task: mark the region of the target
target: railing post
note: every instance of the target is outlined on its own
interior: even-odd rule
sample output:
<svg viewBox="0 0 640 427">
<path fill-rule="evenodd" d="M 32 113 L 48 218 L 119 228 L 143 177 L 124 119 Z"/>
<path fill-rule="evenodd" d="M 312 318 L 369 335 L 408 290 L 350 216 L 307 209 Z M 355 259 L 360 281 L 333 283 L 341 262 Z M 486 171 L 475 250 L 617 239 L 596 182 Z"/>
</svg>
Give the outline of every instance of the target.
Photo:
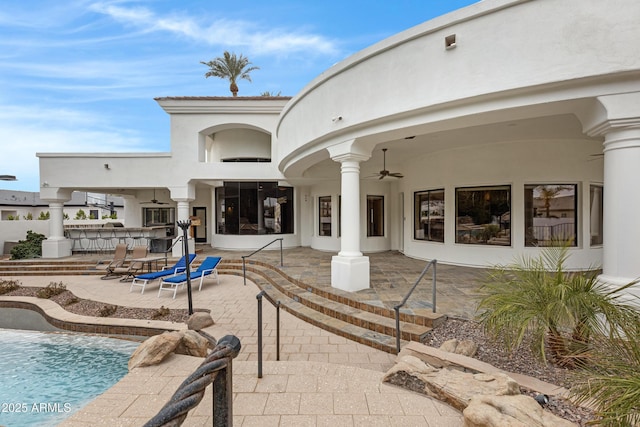
<svg viewBox="0 0 640 427">
<path fill-rule="evenodd" d="M 213 383 L 213 427 L 229 427 L 233 425 L 233 402 L 232 379 L 232 358 L 228 357 L 226 367 L 219 372 Z"/>
<path fill-rule="evenodd" d="M 262 378 L 262 298 L 265 291 L 261 291 L 256 297 L 258 302 L 258 362 L 258 378 Z"/>
<path fill-rule="evenodd" d="M 436 314 L 436 269 L 437 263 L 435 262 L 433 263 L 432 284 L 432 303 L 433 307 L 432 312 Z"/>
<path fill-rule="evenodd" d="M 280 254 L 281 268 L 283 265 L 283 240 L 284 239 L 280 238 Z"/>
<path fill-rule="evenodd" d="M 276 305 L 276 321 L 277 323 L 276 328 L 277 326 L 276 333 L 276 360 L 279 361 L 280 359 L 280 301 L 278 301 Z"/>
<path fill-rule="evenodd" d="M 246 265 L 245 256 L 242 256 L 242 262 L 243 276 L 244 284 L 246 287 Z"/>
<path fill-rule="evenodd" d="M 400 340 L 401 342 L 400 333 L 400 321 L 399 316 L 400 318 L 399 309 L 400 311 L 400 306 L 395 306 L 394 309 L 395 313 L 396 331 L 396 344 L 397 354 L 399 354 L 400 350 Z"/>
</svg>

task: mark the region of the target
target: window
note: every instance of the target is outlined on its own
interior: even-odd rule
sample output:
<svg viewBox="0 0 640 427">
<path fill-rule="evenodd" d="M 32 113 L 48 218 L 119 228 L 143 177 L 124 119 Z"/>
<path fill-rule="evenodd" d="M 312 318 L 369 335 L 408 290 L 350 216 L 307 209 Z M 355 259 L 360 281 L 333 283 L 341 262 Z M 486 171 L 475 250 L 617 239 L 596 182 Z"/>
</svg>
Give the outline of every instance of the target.
<svg viewBox="0 0 640 427">
<path fill-rule="evenodd" d="M 414 192 L 414 239 L 431 241 L 444 242 L 444 189 L 418 192 Z"/>
<path fill-rule="evenodd" d="M 223 187 L 217 188 L 216 192 L 217 208 L 217 233 L 230 235 L 265 234 L 293 234 L 293 187 L 279 187 L 276 182 L 225 182 Z"/>
<path fill-rule="evenodd" d="M 368 195 L 367 198 L 367 237 L 384 236 L 384 196 L 372 196 Z"/>
<path fill-rule="evenodd" d="M 603 244 L 603 186 L 591 185 L 590 190 L 590 242 L 591 246 Z"/>
<path fill-rule="evenodd" d="M 510 202 L 510 186 L 496 186 L 492 187 L 456 188 L 456 243 L 508 246 L 511 244 L 510 235 L 510 217 L 511 213 Z"/>
<path fill-rule="evenodd" d="M 331 236 L 331 223 L 332 219 L 331 210 L 331 197 L 329 196 L 318 197 L 319 211 L 319 225 L 318 236 Z"/>
<path fill-rule="evenodd" d="M 550 246 L 568 241 L 572 246 L 576 246 L 577 226 L 577 201 L 576 197 L 577 191 L 577 185 L 555 184 L 525 185 L 525 246 Z"/>
</svg>

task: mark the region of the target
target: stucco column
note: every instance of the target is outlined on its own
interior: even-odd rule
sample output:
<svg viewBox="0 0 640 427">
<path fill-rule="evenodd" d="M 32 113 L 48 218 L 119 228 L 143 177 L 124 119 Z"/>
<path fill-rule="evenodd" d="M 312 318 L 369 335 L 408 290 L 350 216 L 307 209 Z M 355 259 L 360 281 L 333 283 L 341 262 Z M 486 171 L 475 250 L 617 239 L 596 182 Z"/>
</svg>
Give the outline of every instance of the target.
<svg viewBox="0 0 640 427">
<path fill-rule="evenodd" d="M 637 217 L 640 210 L 640 199 L 638 195 L 638 165 L 640 165 L 640 92 L 628 92 L 597 97 L 589 107 L 577 113 L 588 136 L 603 138 L 604 167 L 603 186 L 603 245 L 602 274 L 598 277 L 601 281 L 613 285 L 621 285 L 629 283 L 640 278 L 640 222 Z M 640 296 L 640 285 L 636 285 L 630 292 Z"/>
<path fill-rule="evenodd" d="M 190 216 L 190 203 L 191 199 L 174 199 L 177 203 L 176 215 L 177 215 L 176 221 L 185 221 L 189 220 Z M 176 257 L 182 256 L 184 251 L 183 248 L 183 244 L 174 244 L 172 251 L 172 255 Z M 189 232 L 188 237 L 189 253 L 195 253 L 195 240 L 191 237 Z M 176 226 L 178 233 L 177 237 L 182 235 L 182 230 Z"/>
<path fill-rule="evenodd" d="M 640 199 L 638 191 L 638 165 L 640 165 L 640 118 L 635 127 L 612 128 L 605 133 L 604 150 L 603 235 L 603 273 L 600 277 L 603 281 L 613 284 L 624 284 L 640 278 L 640 221 L 638 215 L 640 211 Z M 640 289 L 633 292 L 640 295 Z"/>
<path fill-rule="evenodd" d="M 71 254 L 72 242 L 64 236 L 64 230 L 63 219 L 64 221 L 63 211 L 64 201 L 58 201 L 49 201 L 49 236 L 46 240 L 42 242 L 42 258 L 60 258 L 72 255 Z"/>
<path fill-rule="evenodd" d="M 361 254 L 360 247 L 360 221 L 361 217 L 360 210 L 360 162 L 369 158 L 358 154 L 348 153 L 333 156 L 332 159 L 341 163 L 341 225 L 341 249 L 337 256 L 332 257 L 331 271 L 332 277 L 332 287 L 350 291 L 356 291 L 370 287 L 370 271 L 369 258 Z"/>
</svg>

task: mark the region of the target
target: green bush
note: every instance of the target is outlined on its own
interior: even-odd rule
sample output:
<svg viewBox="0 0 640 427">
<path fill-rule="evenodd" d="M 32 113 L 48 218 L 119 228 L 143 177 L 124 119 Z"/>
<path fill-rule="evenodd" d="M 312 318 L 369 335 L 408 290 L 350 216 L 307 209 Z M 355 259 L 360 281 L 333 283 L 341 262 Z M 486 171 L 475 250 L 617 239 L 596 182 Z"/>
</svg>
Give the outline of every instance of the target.
<svg viewBox="0 0 640 427">
<path fill-rule="evenodd" d="M 48 299 L 52 297 L 60 294 L 66 291 L 66 286 L 61 282 L 57 283 L 53 282 L 49 282 L 51 283 L 45 287 L 40 289 L 36 293 L 36 297 L 44 299 Z"/>
<path fill-rule="evenodd" d="M 78 220 L 86 220 L 87 218 L 86 214 L 83 209 L 79 209 L 76 214 L 75 219 Z"/>
<path fill-rule="evenodd" d="M 568 243 L 562 246 L 545 248 L 538 258 L 522 257 L 517 263 L 504 267 L 494 267 L 490 272 L 486 283 L 481 289 L 481 298 L 479 304 L 479 320 L 489 334 L 503 339 L 508 350 L 513 351 L 519 347 L 527 334 L 531 334 L 533 350 L 545 361 L 550 357 L 554 362 L 570 366 L 581 365 L 592 345 L 591 339 L 612 330 L 625 330 L 626 325 L 638 318 L 638 313 L 632 303 L 624 303 L 625 290 L 635 284 L 635 282 L 613 289 L 597 279 L 597 270 L 586 272 L 566 272 L 564 266 L 568 256 Z"/>
<path fill-rule="evenodd" d="M 588 363 L 584 364 L 584 368 L 576 372 L 571 393 L 572 397 L 579 403 L 595 404 L 596 413 L 600 418 L 599 423 L 604 426 L 635 426 L 640 425 L 640 340 L 640 322 L 637 318 L 632 324 L 627 324 L 624 336 L 617 334 L 606 336 L 599 336 L 595 341 L 589 354 Z"/>
<path fill-rule="evenodd" d="M 11 250 L 11 259 L 25 259 L 38 258 L 42 256 L 42 242 L 47 238 L 42 234 L 36 233 L 29 229 L 27 232 L 26 240 L 19 241 Z"/>
<path fill-rule="evenodd" d="M 26 216 L 22 217 L 26 220 L 33 220 L 33 216 L 31 212 L 29 212 Z"/>
<path fill-rule="evenodd" d="M 41 211 L 39 215 L 38 220 L 46 220 L 50 219 L 50 214 L 48 210 L 45 214 L 45 212 Z"/>
</svg>

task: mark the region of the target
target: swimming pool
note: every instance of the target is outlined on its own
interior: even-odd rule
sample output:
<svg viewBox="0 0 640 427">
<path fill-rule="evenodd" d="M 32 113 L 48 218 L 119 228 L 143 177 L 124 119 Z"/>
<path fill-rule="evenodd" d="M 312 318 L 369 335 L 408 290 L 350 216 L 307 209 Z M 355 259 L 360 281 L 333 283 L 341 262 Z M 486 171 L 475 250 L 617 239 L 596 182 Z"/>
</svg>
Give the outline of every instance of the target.
<svg viewBox="0 0 640 427">
<path fill-rule="evenodd" d="M 18 330 L 0 329 L 0 425 L 10 427 L 50 426 L 59 423 L 109 388 L 123 377 L 128 371 L 127 364 L 129 358 L 139 343 L 105 337 L 63 333 L 48 333 Z"/>
</svg>

